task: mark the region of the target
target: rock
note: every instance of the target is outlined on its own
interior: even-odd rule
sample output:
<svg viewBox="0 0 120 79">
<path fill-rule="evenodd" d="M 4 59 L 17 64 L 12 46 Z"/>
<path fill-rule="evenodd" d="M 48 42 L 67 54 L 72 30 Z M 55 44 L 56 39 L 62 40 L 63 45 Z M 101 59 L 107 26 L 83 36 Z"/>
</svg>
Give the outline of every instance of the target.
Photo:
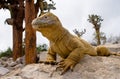
<svg viewBox="0 0 120 79">
<path fill-rule="evenodd" d="M 17 63 L 16 62 L 12 62 L 8 64 L 8 66 L 13 67 L 17 65 Z"/>
<path fill-rule="evenodd" d="M 1 67 L 0 68 L 0 76 L 7 74 L 9 71 L 7 68 Z"/>
<path fill-rule="evenodd" d="M 3 78 L 5 77 L 1 78 L 0 79 L 26 79 L 21 77 L 22 76 L 9 76 L 11 77 L 7 77 Z"/>
<path fill-rule="evenodd" d="M 28 65 L 22 69 L 20 75 L 23 77 L 33 79 L 31 78 L 35 79 L 33 78 L 40 79 L 49 79 L 50 77 L 50 75 L 49 74 L 54 71 L 55 67 L 55 66 L 48 65 L 40 64 L 31 64 L 33 65 Z M 56 79 L 58 79 L 57 77 Z M 34 66 L 34 67 L 33 68 L 33 66 Z M 29 73 L 28 74 L 28 72 L 29 72 Z"/>
<path fill-rule="evenodd" d="M 5 62 L 9 65 L 11 64 L 9 63 L 14 63 L 13 58 L 7 58 L 9 59 Z"/>
<path fill-rule="evenodd" d="M 3 57 L 0 59 L 0 67 L 2 67 L 6 68 L 11 71 L 16 69 L 21 68 L 26 64 L 24 63 L 23 65 L 24 56 L 19 58 L 15 61 L 13 61 L 13 58 Z"/>
<path fill-rule="evenodd" d="M 12 58 L 8 58 L 7 60 L 2 60 L 1 62 L 1 66 L 2 64 L 4 68 L 5 67 L 14 66 L 15 64 Z"/>
<path fill-rule="evenodd" d="M 2 66 L 4 67 L 8 67 L 8 63 L 2 60 L 3 61 L 0 61 Z"/>
<path fill-rule="evenodd" d="M 14 61 L 19 64 L 25 64 L 25 56 L 23 56 L 16 59 L 18 60 Z"/>
<path fill-rule="evenodd" d="M 7 61 L 8 57 L 1 57 L 1 60 L 6 61 Z"/>
<path fill-rule="evenodd" d="M 8 61 L 9 62 L 13 62 L 13 58 L 8 58 L 7 62 Z"/>
<path fill-rule="evenodd" d="M 120 57 L 118 56 L 111 56 L 107 57 L 97 56 L 92 56 L 86 55 L 80 62 L 80 63 L 76 65 L 73 72 L 69 71 L 64 74 L 65 75 L 60 75 L 61 71 L 59 70 L 55 71 L 56 67 L 56 66 L 41 64 L 33 64 L 27 65 L 21 69 L 13 71 L 11 74 L 3 76 L 1 79 L 3 79 L 4 76 L 4 79 L 7 79 L 9 77 L 11 77 L 11 78 L 10 79 L 14 79 L 16 78 L 12 78 L 13 77 L 20 77 L 17 79 L 21 78 L 19 79 L 119 79 L 120 77 L 120 65 L 119 60 L 120 62 Z M 12 74 L 13 73 L 15 74 Z"/>
<path fill-rule="evenodd" d="M 13 68 L 18 69 L 16 68 L 21 68 L 25 65 L 21 64 L 18 64 Z"/>
<path fill-rule="evenodd" d="M 48 51 L 45 51 L 41 52 L 39 56 L 40 60 L 41 61 L 45 60 L 47 52 Z"/>
<path fill-rule="evenodd" d="M 17 68 L 19 69 L 10 70 L 12 71 L 2 77 L 3 78 L 4 77 L 5 78 L 15 76 L 19 76 L 20 71 L 21 73 L 21 68 Z"/>
<path fill-rule="evenodd" d="M 59 70 L 55 71 L 55 70 L 57 66 L 48 65 L 42 64 L 32 64 L 24 66 L 25 62 L 24 60 L 24 56 L 19 58 L 15 61 L 15 63 L 18 63 L 12 67 L 8 65 L 9 63 L 13 62 L 12 58 L 8 58 L 7 61 L 3 57 L 2 61 L 0 58 L 0 66 L 3 67 L 2 63 L 3 65 L 7 64 L 7 68 L 10 70 L 9 73 L 7 71 L 5 74 L 0 70 L 1 73 L 5 75 L 1 75 L 0 79 L 119 79 L 120 77 L 120 56 L 116 56 L 112 55 L 108 57 L 98 56 L 91 56 L 87 55 L 82 59 L 81 59 L 80 63 L 78 63 L 75 67 L 73 72 L 70 71 L 70 70 L 63 75 L 60 75 L 61 71 L 62 70 Z M 108 47 L 111 51 L 120 53 L 120 44 L 115 44 L 113 45 L 109 44 L 104 46 Z M 45 60 L 46 54 L 48 52 L 43 52 L 39 55 L 40 57 L 40 61 L 43 60 Z M 60 58 L 56 59 L 59 61 Z"/>
</svg>

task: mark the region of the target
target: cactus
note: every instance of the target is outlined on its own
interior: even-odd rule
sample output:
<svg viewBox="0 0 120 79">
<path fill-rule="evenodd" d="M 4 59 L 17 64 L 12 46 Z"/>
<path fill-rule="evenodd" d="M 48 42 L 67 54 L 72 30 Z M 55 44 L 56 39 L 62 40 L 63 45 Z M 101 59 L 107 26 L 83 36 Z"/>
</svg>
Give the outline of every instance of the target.
<svg viewBox="0 0 120 79">
<path fill-rule="evenodd" d="M 93 28 L 95 29 L 97 38 L 97 45 L 100 45 L 101 44 L 100 37 L 100 33 L 101 21 L 102 21 L 104 20 L 100 17 L 102 16 L 92 14 L 88 16 L 88 21 L 93 24 Z"/>
</svg>

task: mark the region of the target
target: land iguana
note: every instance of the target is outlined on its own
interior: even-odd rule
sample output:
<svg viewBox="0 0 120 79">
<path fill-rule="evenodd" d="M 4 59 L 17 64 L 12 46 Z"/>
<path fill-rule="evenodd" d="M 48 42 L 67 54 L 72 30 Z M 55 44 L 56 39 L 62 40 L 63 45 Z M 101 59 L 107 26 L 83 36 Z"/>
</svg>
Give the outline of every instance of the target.
<svg viewBox="0 0 120 79">
<path fill-rule="evenodd" d="M 109 56 L 111 53 L 106 47 L 102 46 L 98 46 L 95 48 L 87 42 L 81 38 L 78 37 L 71 34 L 68 30 L 63 27 L 60 21 L 57 16 L 52 13 L 49 12 L 44 14 L 39 17 L 38 17 L 32 21 L 32 25 L 34 29 L 42 33 L 43 36 L 47 38 L 50 42 L 50 46 L 47 54 L 46 62 L 51 62 L 51 63 L 56 61 L 56 54 L 58 54 L 63 60 L 59 63 L 59 67 L 63 69 L 62 73 L 60 74 L 63 74 L 68 70 L 70 69 L 73 70 L 74 66 L 83 58 L 85 54 L 88 54 L 94 56 L 100 55 L 101 56 Z"/>
</svg>

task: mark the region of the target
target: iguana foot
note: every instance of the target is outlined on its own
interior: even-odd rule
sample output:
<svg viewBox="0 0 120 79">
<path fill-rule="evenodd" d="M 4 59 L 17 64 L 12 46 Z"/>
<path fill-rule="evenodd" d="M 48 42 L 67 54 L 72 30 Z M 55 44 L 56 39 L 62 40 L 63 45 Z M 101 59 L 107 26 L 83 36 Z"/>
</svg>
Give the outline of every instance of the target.
<svg viewBox="0 0 120 79">
<path fill-rule="evenodd" d="M 76 62 L 73 62 L 75 61 L 68 59 L 64 59 L 66 60 L 62 60 L 62 61 L 58 63 L 58 68 L 57 66 L 56 71 L 58 69 L 62 69 L 61 75 L 62 75 L 70 69 L 72 72 L 73 70 L 73 69 L 76 64 Z"/>
</svg>

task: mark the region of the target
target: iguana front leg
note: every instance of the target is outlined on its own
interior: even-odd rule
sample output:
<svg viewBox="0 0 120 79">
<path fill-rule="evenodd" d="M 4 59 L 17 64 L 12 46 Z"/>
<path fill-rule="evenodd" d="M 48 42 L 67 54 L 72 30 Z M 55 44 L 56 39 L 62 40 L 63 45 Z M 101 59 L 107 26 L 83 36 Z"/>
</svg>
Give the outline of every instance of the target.
<svg viewBox="0 0 120 79">
<path fill-rule="evenodd" d="M 48 49 L 47 57 L 45 61 L 40 61 L 40 63 L 42 63 L 54 65 L 58 64 L 58 62 L 56 62 L 56 53 L 51 50 L 51 48 Z"/>
<path fill-rule="evenodd" d="M 81 58 L 83 58 L 85 52 L 83 48 L 77 48 L 73 50 L 66 59 L 59 63 L 58 68 L 63 68 L 62 73 L 61 71 L 61 75 L 65 73 L 67 70 L 71 69 L 72 72 L 73 70 L 73 69 L 78 62 L 79 62 Z"/>
</svg>

